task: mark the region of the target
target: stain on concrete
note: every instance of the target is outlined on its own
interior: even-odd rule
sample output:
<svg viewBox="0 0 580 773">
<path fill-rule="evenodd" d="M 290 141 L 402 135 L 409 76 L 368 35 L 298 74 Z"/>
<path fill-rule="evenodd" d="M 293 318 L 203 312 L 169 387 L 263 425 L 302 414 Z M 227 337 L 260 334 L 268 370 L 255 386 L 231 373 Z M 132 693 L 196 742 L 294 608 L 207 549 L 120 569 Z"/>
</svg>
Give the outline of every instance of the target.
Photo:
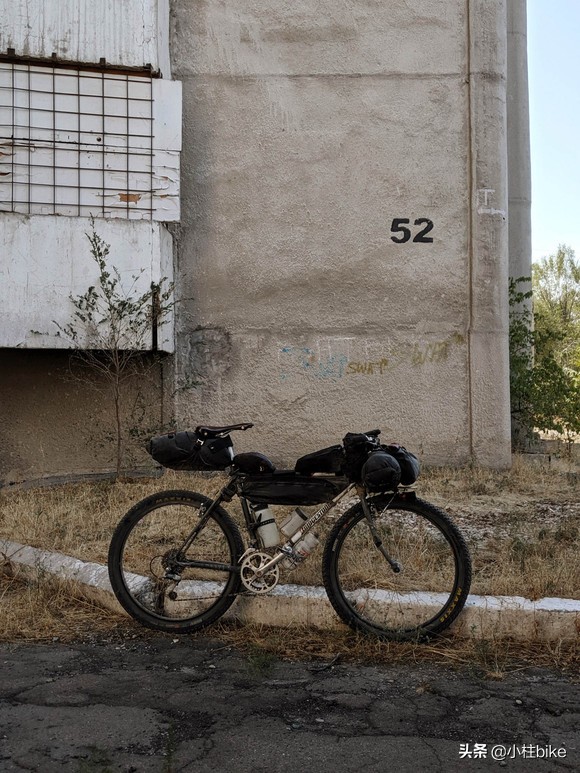
<svg viewBox="0 0 580 773">
<path fill-rule="evenodd" d="M 195 331 L 188 337 L 186 355 L 184 359 L 184 367 L 189 376 L 196 376 L 204 385 L 209 384 L 214 380 L 227 374 L 231 366 L 232 360 L 232 348 L 231 337 L 228 331 L 220 328 L 203 328 Z"/>
</svg>

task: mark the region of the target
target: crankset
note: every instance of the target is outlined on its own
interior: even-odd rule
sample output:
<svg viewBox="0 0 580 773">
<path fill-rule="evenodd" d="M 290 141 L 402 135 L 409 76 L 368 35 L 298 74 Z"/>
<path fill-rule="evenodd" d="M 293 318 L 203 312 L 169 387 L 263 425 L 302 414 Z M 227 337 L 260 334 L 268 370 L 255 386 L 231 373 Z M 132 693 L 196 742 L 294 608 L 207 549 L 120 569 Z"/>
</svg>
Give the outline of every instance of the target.
<svg viewBox="0 0 580 773">
<path fill-rule="evenodd" d="M 245 557 L 241 560 L 240 572 L 242 583 L 248 590 L 254 594 L 264 594 L 269 592 L 278 584 L 279 578 L 279 570 L 277 564 L 264 572 L 264 568 L 268 563 L 272 561 L 272 556 L 266 553 L 257 551 L 247 552 Z"/>
</svg>

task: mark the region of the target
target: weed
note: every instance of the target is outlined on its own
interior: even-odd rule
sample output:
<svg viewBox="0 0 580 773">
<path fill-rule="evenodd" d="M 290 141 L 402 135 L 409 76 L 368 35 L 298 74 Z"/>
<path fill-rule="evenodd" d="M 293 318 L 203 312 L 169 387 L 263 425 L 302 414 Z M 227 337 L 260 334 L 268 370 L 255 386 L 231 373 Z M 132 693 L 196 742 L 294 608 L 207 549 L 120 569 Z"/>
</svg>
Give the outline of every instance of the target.
<svg viewBox="0 0 580 773">
<path fill-rule="evenodd" d="M 277 659 L 273 653 L 257 645 L 252 644 L 246 657 L 249 671 L 255 676 L 265 677 L 270 673 Z"/>
</svg>

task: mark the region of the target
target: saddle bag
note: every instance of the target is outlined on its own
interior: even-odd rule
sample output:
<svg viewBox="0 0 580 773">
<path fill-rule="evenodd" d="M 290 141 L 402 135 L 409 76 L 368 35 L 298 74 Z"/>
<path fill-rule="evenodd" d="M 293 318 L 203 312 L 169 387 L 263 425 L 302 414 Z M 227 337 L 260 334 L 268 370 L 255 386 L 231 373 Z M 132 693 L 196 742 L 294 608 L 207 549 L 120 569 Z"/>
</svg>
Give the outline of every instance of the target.
<svg viewBox="0 0 580 773">
<path fill-rule="evenodd" d="M 241 495 L 249 500 L 253 504 L 261 504 L 305 506 L 321 504 L 331 500 L 347 487 L 348 481 L 344 478 L 316 478 L 285 471 L 264 474 L 254 477 L 247 477 L 241 484 Z"/>
<path fill-rule="evenodd" d="M 176 470 L 199 471 L 210 471 L 223 470 L 231 464 L 233 459 L 233 445 L 230 436 L 206 440 L 200 446 L 198 435 L 192 431 L 181 431 L 155 437 L 150 440 L 146 447 L 148 452 L 154 460 L 164 467 Z"/>
</svg>

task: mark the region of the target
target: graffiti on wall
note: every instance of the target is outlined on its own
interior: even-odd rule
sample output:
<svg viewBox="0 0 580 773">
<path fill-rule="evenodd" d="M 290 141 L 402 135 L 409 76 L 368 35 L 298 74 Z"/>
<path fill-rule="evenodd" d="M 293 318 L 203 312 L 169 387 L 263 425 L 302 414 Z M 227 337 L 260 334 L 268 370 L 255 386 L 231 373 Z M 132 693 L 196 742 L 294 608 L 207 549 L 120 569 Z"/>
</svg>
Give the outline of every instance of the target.
<svg viewBox="0 0 580 773">
<path fill-rule="evenodd" d="M 445 339 L 426 343 L 417 342 L 411 346 L 397 351 L 390 351 L 382 356 L 356 356 L 350 351 L 354 338 L 325 339 L 316 343 L 316 347 L 300 347 L 288 345 L 279 349 L 280 380 L 284 380 L 297 373 L 302 373 L 315 378 L 337 381 L 346 377 L 361 376 L 379 377 L 387 374 L 389 370 L 405 362 L 418 366 L 446 361 L 453 346 L 465 343 L 461 335 L 455 333 Z M 372 348 L 366 344 L 364 348 Z"/>
<path fill-rule="evenodd" d="M 362 374 L 363 375 L 383 375 L 389 365 L 389 359 L 385 357 L 379 360 L 353 361 L 348 362 L 346 371 L 346 375 Z"/>
<path fill-rule="evenodd" d="M 337 380 L 344 376 L 348 361 L 346 354 L 318 353 L 308 347 L 301 347 L 285 346 L 280 350 L 284 360 L 281 364 L 281 380 L 285 380 L 288 376 L 288 370 L 296 371 L 296 369 L 301 370 L 314 377 L 325 379 Z"/>
<path fill-rule="evenodd" d="M 415 343 L 412 352 L 411 361 L 413 365 L 423 365 L 427 363 L 438 363 L 447 359 L 453 346 L 465 344 L 465 340 L 463 336 L 457 333 L 454 333 L 445 339 L 424 344 Z"/>
</svg>

